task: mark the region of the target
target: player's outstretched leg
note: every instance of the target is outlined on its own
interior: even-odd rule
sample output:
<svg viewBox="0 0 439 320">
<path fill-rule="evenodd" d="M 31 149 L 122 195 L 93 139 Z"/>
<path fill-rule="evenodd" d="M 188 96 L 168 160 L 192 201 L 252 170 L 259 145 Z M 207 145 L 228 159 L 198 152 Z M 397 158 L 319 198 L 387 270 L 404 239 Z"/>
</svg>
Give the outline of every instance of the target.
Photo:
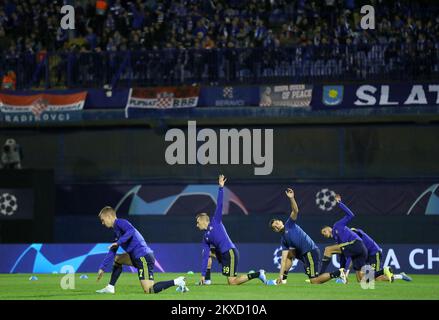
<svg viewBox="0 0 439 320">
<path fill-rule="evenodd" d="M 184 277 L 179 277 L 173 280 L 165 281 L 154 283 L 154 271 L 155 259 L 154 255 L 151 253 L 145 256 L 134 259 L 133 263 L 138 270 L 138 275 L 140 283 L 143 289 L 145 294 L 158 293 L 171 287 L 176 286 L 180 287 L 182 292 L 189 291 L 186 285 Z"/>
<path fill-rule="evenodd" d="M 394 281 L 394 277 L 392 272 L 390 268 L 388 267 L 386 267 L 377 271 L 374 271 L 374 275 L 373 276 L 376 281 L 387 281 L 392 282 Z M 366 273 L 360 270 L 357 270 L 356 272 L 357 282 L 361 282 L 364 277 L 365 277 Z"/>
<path fill-rule="evenodd" d="M 154 283 L 154 281 L 148 280 L 141 280 L 140 282 L 145 293 L 148 294 L 156 294 L 162 291 L 174 286 L 178 286 L 180 289 L 180 291 L 185 292 L 189 290 L 186 286 L 185 278 L 182 276 L 173 280 L 165 281 Z"/>
<path fill-rule="evenodd" d="M 231 285 L 239 285 L 249 281 L 253 279 L 259 278 L 264 284 L 267 282 L 265 274 L 265 271 L 261 269 L 257 272 L 253 272 L 249 273 L 246 275 L 232 277 L 228 277 L 228 283 Z"/>
<path fill-rule="evenodd" d="M 394 274 L 394 280 L 403 280 L 408 282 L 412 281 L 412 278 L 405 273 L 406 272 L 402 272 L 399 274 Z"/>
<path fill-rule="evenodd" d="M 412 281 L 412 278 L 407 275 L 406 273 L 402 272 L 399 274 L 394 274 L 391 268 L 389 267 L 384 267 L 383 269 L 378 271 L 375 275 L 375 279 L 378 281 L 387 281 L 392 282 L 395 280 L 403 280 L 408 282 Z"/>
<path fill-rule="evenodd" d="M 331 273 L 326 272 L 321 274 L 318 271 L 323 269 L 322 266 L 324 260 L 321 260 L 320 249 L 316 248 L 306 253 L 302 256 L 301 260 L 304 266 L 305 272 L 309 278 L 308 282 L 312 284 L 322 284 L 332 279 L 337 278 L 342 278 L 344 282 L 346 277 L 343 268 L 342 268 Z M 325 250 L 325 254 L 328 253 L 328 246 Z"/>
<path fill-rule="evenodd" d="M 321 267 L 319 271 L 320 274 L 324 274 L 331 261 L 331 258 L 333 254 L 336 254 L 341 252 L 340 247 L 338 244 L 334 245 L 325 247 L 324 253 L 323 256 L 321 263 Z"/>
<path fill-rule="evenodd" d="M 394 275 L 392 269 L 389 267 L 384 267 L 383 270 L 384 275 L 387 277 L 389 282 L 393 282 L 394 280 Z"/>
<path fill-rule="evenodd" d="M 346 278 L 343 267 L 340 269 L 330 273 L 324 273 L 316 277 L 312 278 L 311 277 L 309 282 L 312 284 L 322 284 L 332 279 L 340 278 L 345 282 L 346 282 Z"/>
<path fill-rule="evenodd" d="M 389 267 L 383 267 L 385 268 L 375 271 L 374 277 L 376 281 L 388 281 L 392 283 L 395 279 L 394 275 L 391 268 Z M 362 281 L 361 280 L 364 275 L 364 273 L 361 273 L 361 276 L 356 278 L 358 281 Z"/>
</svg>

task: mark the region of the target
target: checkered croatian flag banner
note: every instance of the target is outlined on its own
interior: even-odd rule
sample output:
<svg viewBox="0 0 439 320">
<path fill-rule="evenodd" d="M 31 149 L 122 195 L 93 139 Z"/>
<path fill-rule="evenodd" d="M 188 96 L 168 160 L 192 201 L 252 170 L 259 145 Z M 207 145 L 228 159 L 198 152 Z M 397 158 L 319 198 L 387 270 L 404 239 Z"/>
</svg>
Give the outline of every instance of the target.
<svg viewBox="0 0 439 320">
<path fill-rule="evenodd" d="M 146 88 L 132 88 L 129 95 L 125 111 L 126 111 L 126 117 L 141 117 L 145 112 L 141 110 L 150 109 L 176 109 L 197 107 L 200 89 L 198 86 L 187 86 L 185 87 L 168 87 Z"/>
<path fill-rule="evenodd" d="M 32 105 L 31 111 L 35 116 L 36 117 L 40 117 L 43 112 L 47 109 L 48 105 L 48 100 L 42 98 L 38 98 L 37 101 L 36 99 Z"/>
<path fill-rule="evenodd" d="M 22 95 L 14 93 L 0 93 L 0 120 L 6 122 L 18 123 L 39 122 L 62 122 L 76 120 L 80 120 L 87 95 L 86 91 L 81 92 L 62 94 L 40 93 L 35 93 L 27 95 Z"/>
<path fill-rule="evenodd" d="M 162 92 L 157 95 L 157 107 L 160 108 L 171 108 L 173 107 L 174 95 L 173 93 L 167 92 Z"/>
</svg>

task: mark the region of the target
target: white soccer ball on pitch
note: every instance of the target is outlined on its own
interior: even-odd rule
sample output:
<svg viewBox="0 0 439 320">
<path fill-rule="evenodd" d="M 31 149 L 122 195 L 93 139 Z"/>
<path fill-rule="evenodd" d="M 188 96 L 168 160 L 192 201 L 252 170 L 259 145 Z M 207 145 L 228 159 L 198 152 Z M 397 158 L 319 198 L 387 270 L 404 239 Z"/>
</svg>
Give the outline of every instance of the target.
<svg viewBox="0 0 439 320">
<path fill-rule="evenodd" d="M 330 211 L 336 206 L 337 202 L 335 198 L 337 194 L 333 191 L 326 188 L 321 190 L 316 194 L 316 204 L 318 208 L 324 211 Z"/>
<path fill-rule="evenodd" d="M 7 193 L 3 193 L 5 194 L 0 195 L 0 214 L 7 216 L 11 216 L 12 215 L 17 211 L 18 207 L 18 203 L 16 198 L 14 195 Z"/>
</svg>

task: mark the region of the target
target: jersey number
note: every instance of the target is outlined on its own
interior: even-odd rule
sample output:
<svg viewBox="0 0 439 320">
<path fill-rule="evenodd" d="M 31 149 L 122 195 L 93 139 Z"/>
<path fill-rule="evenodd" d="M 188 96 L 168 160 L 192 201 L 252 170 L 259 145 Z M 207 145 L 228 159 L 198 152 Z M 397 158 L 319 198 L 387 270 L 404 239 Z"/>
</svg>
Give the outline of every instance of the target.
<svg viewBox="0 0 439 320">
<path fill-rule="evenodd" d="M 223 269 L 223 273 L 229 273 L 230 270 L 228 266 L 224 266 Z"/>
<path fill-rule="evenodd" d="M 143 277 L 143 272 L 144 270 L 143 269 L 139 269 L 139 276 L 142 277 Z"/>
</svg>

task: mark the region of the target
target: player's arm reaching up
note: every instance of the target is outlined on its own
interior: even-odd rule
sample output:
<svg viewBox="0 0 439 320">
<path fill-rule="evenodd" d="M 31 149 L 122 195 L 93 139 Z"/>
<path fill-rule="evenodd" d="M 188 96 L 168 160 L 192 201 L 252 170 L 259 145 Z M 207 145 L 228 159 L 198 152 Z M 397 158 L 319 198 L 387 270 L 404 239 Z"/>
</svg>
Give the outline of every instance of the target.
<svg viewBox="0 0 439 320">
<path fill-rule="evenodd" d="M 297 203 L 295 199 L 295 195 L 293 190 L 290 188 L 288 188 L 285 192 L 287 197 L 289 198 L 292 210 L 290 216 L 290 217 L 294 222 L 297 218 L 298 214 L 299 211 Z"/>
<path fill-rule="evenodd" d="M 345 204 L 341 202 L 341 196 L 337 194 L 335 197 L 336 200 L 339 205 L 340 208 L 345 212 L 345 216 L 337 222 L 337 223 L 341 224 L 345 226 L 353 219 L 355 215 L 354 214 Z"/>
<path fill-rule="evenodd" d="M 222 217 L 223 211 L 222 213 L 223 203 L 223 188 L 225 183 L 227 179 L 221 174 L 218 179 L 219 187 L 217 201 L 217 205 L 215 213 L 213 219 L 214 220 L 217 222 L 221 222 L 222 221 Z"/>
</svg>

